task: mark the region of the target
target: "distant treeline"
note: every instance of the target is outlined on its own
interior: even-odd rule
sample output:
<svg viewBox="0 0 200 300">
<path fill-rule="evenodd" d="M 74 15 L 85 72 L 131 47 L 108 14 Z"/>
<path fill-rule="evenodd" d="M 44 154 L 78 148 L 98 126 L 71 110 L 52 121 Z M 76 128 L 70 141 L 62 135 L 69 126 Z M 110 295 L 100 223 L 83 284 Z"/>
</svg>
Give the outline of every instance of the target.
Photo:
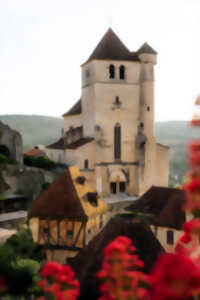
<svg viewBox="0 0 200 300">
<path fill-rule="evenodd" d="M 196 128 L 191 128 L 186 121 L 171 121 L 169 122 L 162 122 L 156 123 L 156 135 L 158 142 L 162 143 L 171 147 L 170 152 L 170 184 L 173 185 L 181 182 L 182 178 L 187 170 L 187 146 L 190 140 L 193 139 L 200 138 L 200 129 Z M 23 137 L 24 147 L 24 152 L 32 148 L 36 145 L 40 144 L 47 145 L 56 141 L 61 135 L 61 130 L 63 122 L 61 118 L 48 117 L 44 116 L 30 115 L 0 115 L 0 120 L 7 124 L 18 131 L 20 131 Z"/>
</svg>

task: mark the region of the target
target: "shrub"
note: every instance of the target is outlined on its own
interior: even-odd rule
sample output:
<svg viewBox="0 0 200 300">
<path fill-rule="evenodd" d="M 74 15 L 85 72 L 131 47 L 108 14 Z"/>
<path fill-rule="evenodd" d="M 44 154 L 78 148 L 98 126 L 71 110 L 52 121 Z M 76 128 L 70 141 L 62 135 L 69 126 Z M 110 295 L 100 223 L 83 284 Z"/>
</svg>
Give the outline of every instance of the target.
<svg viewBox="0 0 200 300">
<path fill-rule="evenodd" d="M 7 164 L 9 160 L 8 159 L 5 155 L 1 154 L 0 155 L 0 165 L 6 165 Z"/>
<path fill-rule="evenodd" d="M 50 170 L 56 167 L 56 163 L 44 157 L 35 157 L 27 155 L 24 155 L 24 163 L 26 166 L 30 166 L 44 169 L 49 170 Z"/>
</svg>

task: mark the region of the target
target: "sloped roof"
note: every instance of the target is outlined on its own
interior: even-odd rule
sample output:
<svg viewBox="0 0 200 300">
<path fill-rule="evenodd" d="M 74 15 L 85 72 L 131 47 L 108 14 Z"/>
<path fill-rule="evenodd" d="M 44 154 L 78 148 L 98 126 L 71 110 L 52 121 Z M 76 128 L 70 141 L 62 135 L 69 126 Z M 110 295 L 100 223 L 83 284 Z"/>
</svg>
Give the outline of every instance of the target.
<svg viewBox="0 0 200 300">
<path fill-rule="evenodd" d="M 73 183 L 69 169 L 70 168 L 66 168 L 66 170 L 35 200 L 32 202 L 32 206 L 29 212 L 29 218 L 33 217 L 46 218 L 68 218 L 86 220 L 87 217 L 82 207 L 78 196 Z"/>
<path fill-rule="evenodd" d="M 99 197 L 97 207 L 95 207 L 89 203 L 85 203 L 84 195 L 89 192 L 95 192 L 90 186 L 87 181 L 82 185 L 77 183 L 77 178 L 80 174 L 79 170 L 75 167 L 69 167 L 43 192 L 37 199 L 32 202 L 32 206 L 29 212 L 29 218 L 35 217 L 44 218 L 50 218 L 54 219 L 61 218 L 68 218 L 78 220 L 86 221 L 89 217 L 102 211 L 107 210 L 107 206 Z"/>
<path fill-rule="evenodd" d="M 70 149 L 76 149 L 84 145 L 89 143 L 95 139 L 91 137 L 87 137 L 83 138 L 85 137 L 81 138 L 78 140 L 66 146 L 68 147 L 65 148 Z"/>
<path fill-rule="evenodd" d="M 35 149 L 31 149 L 24 153 L 25 155 L 34 156 L 40 154 L 45 154 L 43 153 L 45 152 L 40 149 L 33 148 Z"/>
<path fill-rule="evenodd" d="M 82 108 L 81 99 L 79 99 L 72 107 L 71 109 L 62 115 L 63 117 L 68 116 L 70 116 L 80 114 L 82 113 Z"/>
<path fill-rule="evenodd" d="M 46 148 L 51 149 L 55 149 L 62 150 L 66 149 L 66 144 L 65 146 L 64 138 L 60 138 L 59 140 L 54 143 L 51 144 L 46 146 Z"/>
<path fill-rule="evenodd" d="M 126 60 L 130 61 L 132 60 L 139 61 L 139 59 L 137 55 L 137 53 L 130 52 L 129 50 L 114 32 L 110 27 L 99 43 L 86 62 L 90 62 L 89 61 L 94 59 L 101 60 L 111 59 L 112 60 Z"/>
<path fill-rule="evenodd" d="M 146 41 L 139 49 L 137 52 L 139 54 L 152 54 L 156 55 L 155 54 L 157 55 L 158 54 Z"/>
<path fill-rule="evenodd" d="M 105 246 L 116 238 L 121 235 L 129 237 L 132 241 L 135 246 L 136 246 L 139 258 L 143 260 L 144 264 L 144 271 L 148 273 L 152 268 L 159 254 L 164 251 L 161 245 L 147 225 L 137 220 L 134 221 L 121 218 L 117 218 L 109 221 L 109 222 L 97 236 L 85 247 L 80 251 L 76 257 L 70 260 L 70 264 L 76 275 L 79 278 L 81 286 L 80 287 L 80 300 L 86 299 L 89 300 L 94 300 L 99 299 L 99 280 L 96 276 L 96 274 L 101 268 L 102 263 L 103 259 L 103 253 Z"/>
<path fill-rule="evenodd" d="M 152 186 L 143 196 L 125 209 L 132 212 L 139 213 L 149 214 L 153 216 L 151 220 L 152 224 L 159 226 L 167 227 L 177 229 L 181 229 L 185 221 L 185 214 L 182 207 L 185 201 L 185 194 L 183 190 L 173 188 Z"/>
<path fill-rule="evenodd" d="M 66 144 L 64 140 L 64 138 L 61 138 L 56 142 L 50 145 L 46 146 L 46 148 L 51 149 L 56 149 L 61 150 L 70 149 L 74 150 L 89 143 L 95 139 L 91 137 L 84 137 L 82 138 L 81 138 L 74 142 L 70 144 Z"/>
</svg>

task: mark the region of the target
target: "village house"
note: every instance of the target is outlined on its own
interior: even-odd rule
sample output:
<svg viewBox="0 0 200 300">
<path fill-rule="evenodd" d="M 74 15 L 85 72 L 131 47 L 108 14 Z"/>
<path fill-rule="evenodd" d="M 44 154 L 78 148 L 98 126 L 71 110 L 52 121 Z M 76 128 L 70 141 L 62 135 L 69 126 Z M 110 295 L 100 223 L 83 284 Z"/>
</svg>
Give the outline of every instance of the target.
<svg viewBox="0 0 200 300">
<path fill-rule="evenodd" d="M 149 226 L 137 219 L 133 220 L 125 218 L 113 218 L 93 240 L 92 239 L 85 248 L 81 249 L 77 256 L 73 258 L 71 258 L 69 262 L 76 276 L 80 282 L 80 300 L 95 300 L 100 298 L 100 288 L 101 280 L 96 275 L 100 270 L 102 266 L 104 254 L 104 248 L 117 237 L 122 235 L 128 237 L 136 248 L 137 250 L 137 254 L 144 263 L 144 272 L 149 274 L 158 257 L 164 250 L 159 242 L 153 234 Z"/>
<path fill-rule="evenodd" d="M 179 238 L 182 233 L 182 227 L 188 217 L 185 213 L 183 209 L 185 198 L 185 194 L 183 190 L 172 188 L 160 187 L 156 186 L 152 186 L 149 190 L 136 201 L 129 206 L 125 208 L 126 211 L 131 212 L 140 218 L 151 226 L 152 231 L 163 247 L 167 252 L 174 252 L 174 247 Z"/>
<path fill-rule="evenodd" d="M 29 212 L 29 224 L 33 234 L 34 241 L 43 246 L 47 254 L 48 259 L 57 261 L 65 264 L 67 258 L 74 257 L 81 248 L 87 245 L 90 240 L 105 226 L 111 215 L 107 206 L 89 184 L 76 167 L 69 167 L 35 200 L 33 201 L 32 206 Z"/>
<path fill-rule="evenodd" d="M 109 29 L 88 59 L 82 65 L 82 96 L 69 111 L 63 114 L 64 124 L 62 135 L 58 141 L 46 147 L 46 155 L 54 161 L 77 166 L 82 174 L 103 199 L 107 201 L 116 197 L 125 200 L 134 200 L 145 192 L 153 185 L 168 186 L 168 147 L 156 142 L 154 126 L 154 113 L 155 109 L 154 102 L 154 88 L 155 84 L 154 69 L 157 59 L 157 52 L 146 43 L 136 52 L 132 52 L 127 48 L 113 31 Z"/>
<path fill-rule="evenodd" d="M 46 156 L 45 152 L 43 148 L 39 146 L 35 146 L 34 148 L 29 150 L 24 153 L 26 155 L 33 157 L 46 157 Z"/>
</svg>

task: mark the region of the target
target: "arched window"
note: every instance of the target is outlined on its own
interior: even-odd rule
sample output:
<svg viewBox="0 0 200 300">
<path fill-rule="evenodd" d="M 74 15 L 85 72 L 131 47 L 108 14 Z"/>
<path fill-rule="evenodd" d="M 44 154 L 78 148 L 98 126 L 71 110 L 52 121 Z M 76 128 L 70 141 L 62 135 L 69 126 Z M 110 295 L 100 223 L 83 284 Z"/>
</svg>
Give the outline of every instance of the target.
<svg viewBox="0 0 200 300">
<path fill-rule="evenodd" d="M 122 64 L 122 66 L 120 66 L 119 73 L 120 80 L 121 79 L 125 79 L 125 68 Z"/>
<path fill-rule="evenodd" d="M 120 124 L 117 123 L 114 128 L 114 159 L 119 160 L 121 157 L 121 128 Z"/>
<path fill-rule="evenodd" d="M 109 77 L 110 79 L 115 78 L 115 66 L 111 64 L 109 67 Z"/>
</svg>

